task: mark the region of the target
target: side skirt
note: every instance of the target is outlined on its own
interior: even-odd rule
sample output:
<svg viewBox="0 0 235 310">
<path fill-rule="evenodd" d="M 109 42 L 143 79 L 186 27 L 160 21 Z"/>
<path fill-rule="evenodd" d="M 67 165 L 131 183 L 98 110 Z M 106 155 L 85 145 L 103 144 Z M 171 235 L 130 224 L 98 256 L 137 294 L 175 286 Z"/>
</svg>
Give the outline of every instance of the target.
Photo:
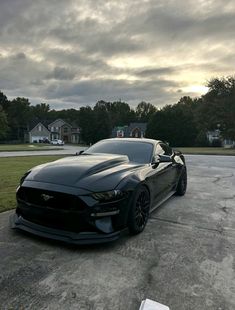
<svg viewBox="0 0 235 310">
<path fill-rule="evenodd" d="M 151 213 L 156 209 L 167 200 L 172 196 L 174 195 L 176 191 L 175 190 L 170 192 L 163 198 L 163 199 L 156 204 L 150 209 L 150 213 Z"/>
</svg>

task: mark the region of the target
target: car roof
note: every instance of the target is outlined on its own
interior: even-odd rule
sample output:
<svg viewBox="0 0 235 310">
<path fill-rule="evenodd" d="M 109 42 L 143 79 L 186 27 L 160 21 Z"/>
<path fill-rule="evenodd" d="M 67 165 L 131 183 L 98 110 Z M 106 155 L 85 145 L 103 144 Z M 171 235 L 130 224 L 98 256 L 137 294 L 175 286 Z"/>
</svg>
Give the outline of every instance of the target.
<svg viewBox="0 0 235 310">
<path fill-rule="evenodd" d="M 156 144 L 162 142 L 161 140 L 157 140 L 145 138 L 112 138 L 108 139 L 101 140 L 103 141 L 121 141 L 136 142 L 142 142 Z"/>
</svg>

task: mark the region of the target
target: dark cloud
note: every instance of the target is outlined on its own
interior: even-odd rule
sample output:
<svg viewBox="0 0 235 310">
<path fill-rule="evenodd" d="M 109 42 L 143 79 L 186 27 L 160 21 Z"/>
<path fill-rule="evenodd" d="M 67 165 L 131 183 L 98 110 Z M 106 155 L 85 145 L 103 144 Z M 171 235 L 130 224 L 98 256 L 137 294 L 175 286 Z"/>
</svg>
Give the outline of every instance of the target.
<svg viewBox="0 0 235 310">
<path fill-rule="evenodd" d="M 57 62 L 55 63 L 60 63 L 67 64 L 68 67 L 72 68 L 73 72 L 76 72 L 76 74 L 84 77 L 85 76 L 91 76 L 92 74 L 96 74 L 100 72 L 108 72 L 113 69 L 104 62 L 106 61 L 99 58 L 94 58 L 92 57 L 88 54 L 83 53 L 79 51 L 64 50 L 51 48 L 53 49 L 46 50 L 45 52 L 47 56 L 47 60 Z"/>
<path fill-rule="evenodd" d="M 177 70 L 173 67 L 164 67 L 162 68 L 154 68 L 138 71 L 136 73 L 137 76 L 144 77 L 150 77 L 162 75 L 169 75 Z"/>
<path fill-rule="evenodd" d="M 179 86 L 174 82 L 165 80 L 147 81 L 138 80 L 134 82 L 128 82 L 124 80 L 96 80 L 91 80 L 71 83 L 66 82 L 62 84 L 52 83 L 46 88 L 46 99 L 53 100 L 60 98 L 64 102 L 74 102 L 74 107 L 86 104 L 93 104 L 100 100 L 114 101 L 120 99 L 130 102 L 135 106 L 141 101 L 147 99 L 157 105 L 162 106 L 165 102 L 165 97 L 171 102 L 172 95 L 167 88 Z M 87 101 L 88 97 L 90 101 Z"/>
<path fill-rule="evenodd" d="M 13 54 L 13 59 L 19 60 L 23 60 L 26 59 L 26 55 L 22 52 L 18 53 L 14 55 Z"/>
<path fill-rule="evenodd" d="M 96 0 L 49 0 L 32 1 L 28 0 L 0 0 L 0 89 L 10 96 L 22 95 L 29 98 L 33 103 L 48 100 L 54 108 L 74 106 L 84 104 L 94 104 L 98 99 L 115 100 L 121 98 L 134 105 L 143 100 L 159 105 L 176 102 L 180 95 L 185 95 L 184 89 L 193 85 L 203 85 L 212 76 L 233 74 L 234 63 L 235 9 L 234 1 L 210 0 L 189 1 L 175 0 L 170 1 L 160 0 L 114 0 L 110 1 Z"/>
<path fill-rule="evenodd" d="M 63 67 L 58 67 L 56 66 L 53 70 L 53 71 L 48 74 L 47 73 L 46 79 L 50 79 L 63 80 L 70 80 L 74 79 L 75 75 L 75 73 L 68 69 Z"/>
</svg>

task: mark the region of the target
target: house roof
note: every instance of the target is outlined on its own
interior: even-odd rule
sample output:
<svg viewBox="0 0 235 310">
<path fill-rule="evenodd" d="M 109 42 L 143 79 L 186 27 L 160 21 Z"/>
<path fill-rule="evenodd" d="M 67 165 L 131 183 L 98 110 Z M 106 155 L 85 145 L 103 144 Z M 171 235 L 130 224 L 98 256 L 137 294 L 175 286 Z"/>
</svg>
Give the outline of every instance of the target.
<svg viewBox="0 0 235 310">
<path fill-rule="evenodd" d="M 47 127 L 48 126 L 45 126 L 42 122 L 39 122 L 35 123 L 35 125 L 28 131 L 30 132 L 36 127 L 40 125 L 44 127 L 48 132 L 50 132 Z"/>
<path fill-rule="evenodd" d="M 47 120 L 39 121 L 35 119 L 33 121 L 32 119 L 29 125 L 29 132 L 33 130 L 34 128 L 40 124 L 46 128 L 46 129 L 50 131 L 48 128 L 49 126 L 54 125 L 52 124 L 59 120 L 63 122 L 63 125 L 61 126 L 65 126 L 65 125 L 72 128 L 79 128 L 77 124 L 75 124 L 75 122 L 64 121 L 63 119 L 56 119 L 55 121 L 51 122 L 51 120 Z"/>
<path fill-rule="evenodd" d="M 141 123 L 133 122 L 135 123 L 130 123 L 130 124 L 128 128 L 130 132 L 134 130 L 136 128 L 138 128 L 142 131 L 146 131 L 147 123 Z"/>
<path fill-rule="evenodd" d="M 48 129 L 48 124 L 52 121 L 46 120 L 40 121 L 36 119 L 34 119 L 30 121 L 29 126 L 29 131 L 30 131 L 40 123 L 41 124 Z"/>
<path fill-rule="evenodd" d="M 73 128 L 79 128 L 79 127 L 73 120 L 73 122 L 59 118 L 55 120 L 54 121 L 49 123 L 50 124 L 46 125 L 52 127 L 55 122 L 60 121 L 64 123 L 62 126 L 66 125 Z"/>
<path fill-rule="evenodd" d="M 68 126 L 66 127 L 72 127 L 71 124 L 70 124 L 66 122 L 60 127 Z"/>
<path fill-rule="evenodd" d="M 66 122 L 62 119 L 59 118 L 57 119 L 52 122 L 48 124 L 48 126 L 52 126 L 55 122 L 60 121 L 62 121 L 65 125 Z"/>
<path fill-rule="evenodd" d="M 130 123 L 128 127 L 127 125 L 125 126 L 117 126 L 112 129 L 112 134 L 113 138 L 115 135 L 116 137 L 117 131 L 122 130 L 124 132 L 124 136 L 130 136 L 130 135 L 134 129 L 139 128 L 141 132 L 145 133 L 147 125 L 147 123 L 141 123 L 133 122 L 135 123 Z"/>
</svg>

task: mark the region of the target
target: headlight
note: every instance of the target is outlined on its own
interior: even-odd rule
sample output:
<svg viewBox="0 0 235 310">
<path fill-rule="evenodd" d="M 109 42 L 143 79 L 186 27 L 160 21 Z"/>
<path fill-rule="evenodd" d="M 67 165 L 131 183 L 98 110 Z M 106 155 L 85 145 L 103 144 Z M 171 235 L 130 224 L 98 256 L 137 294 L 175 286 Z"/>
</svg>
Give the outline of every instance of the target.
<svg viewBox="0 0 235 310">
<path fill-rule="evenodd" d="M 24 182 L 25 178 L 30 174 L 31 170 L 29 171 L 28 171 L 21 177 L 20 181 L 20 185 Z"/>
<path fill-rule="evenodd" d="M 115 200 L 117 200 L 121 199 L 125 197 L 126 193 L 120 190 L 114 190 L 105 192 L 94 193 L 90 195 L 96 200 L 103 202 Z"/>
</svg>

